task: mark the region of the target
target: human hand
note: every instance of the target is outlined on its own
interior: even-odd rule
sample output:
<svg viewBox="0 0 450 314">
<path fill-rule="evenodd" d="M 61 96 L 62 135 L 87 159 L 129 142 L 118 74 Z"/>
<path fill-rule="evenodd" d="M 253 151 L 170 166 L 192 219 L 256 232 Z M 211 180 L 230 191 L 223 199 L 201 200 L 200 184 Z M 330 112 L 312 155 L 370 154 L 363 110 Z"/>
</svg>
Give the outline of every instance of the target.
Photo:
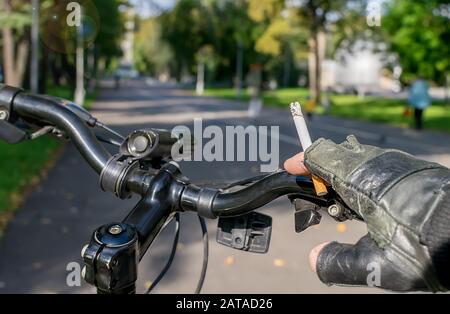
<svg viewBox="0 0 450 314">
<path fill-rule="evenodd" d="M 322 139 L 316 142 L 305 153 L 301 153 L 286 161 L 285 169 L 293 175 L 315 175 L 330 183 L 348 206 L 363 217 L 368 226 L 369 234 L 353 245 L 330 242 L 319 245 L 312 250 L 309 257 L 311 267 L 325 284 L 350 285 L 375 285 L 389 290 L 402 291 L 426 290 L 430 291 L 447 290 L 450 285 L 450 273 L 447 266 L 449 261 L 450 225 L 450 170 L 437 164 L 419 160 L 408 154 L 394 150 L 387 150 L 359 144 L 355 137 L 351 136 L 341 145 Z M 379 278 L 368 278 L 374 267 L 378 269 Z"/>
</svg>

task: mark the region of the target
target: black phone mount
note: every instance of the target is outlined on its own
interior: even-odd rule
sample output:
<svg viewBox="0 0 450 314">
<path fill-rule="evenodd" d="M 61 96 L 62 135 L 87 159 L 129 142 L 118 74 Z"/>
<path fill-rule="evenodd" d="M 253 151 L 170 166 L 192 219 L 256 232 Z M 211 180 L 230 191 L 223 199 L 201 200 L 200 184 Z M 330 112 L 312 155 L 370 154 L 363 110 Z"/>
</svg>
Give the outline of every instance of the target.
<svg viewBox="0 0 450 314">
<path fill-rule="evenodd" d="M 267 253 L 269 249 L 272 230 L 272 217 L 255 212 L 252 212 L 243 216 L 227 218 L 220 218 L 218 223 L 217 242 L 223 245 L 239 250 L 255 253 Z"/>
</svg>

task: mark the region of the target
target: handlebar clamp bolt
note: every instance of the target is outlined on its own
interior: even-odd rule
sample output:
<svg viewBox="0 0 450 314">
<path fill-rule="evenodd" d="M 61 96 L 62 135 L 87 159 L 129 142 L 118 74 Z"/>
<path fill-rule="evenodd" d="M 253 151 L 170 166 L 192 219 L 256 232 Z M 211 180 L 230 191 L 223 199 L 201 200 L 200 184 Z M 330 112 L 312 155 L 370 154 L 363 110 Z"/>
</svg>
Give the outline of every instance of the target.
<svg viewBox="0 0 450 314">
<path fill-rule="evenodd" d="M 87 249 L 88 249 L 89 245 L 90 244 L 88 244 L 84 246 L 81 251 L 81 257 L 83 258 L 85 254 Z"/>
<path fill-rule="evenodd" d="M 113 225 L 115 226 L 111 226 L 108 231 L 112 235 L 117 235 L 121 234 L 123 230 L 121 226 L 119 225 Z"/>
<path fill-rule="evenodd" d="M 334 204 L 329 207 L 328 210 L 329 215 L 335 218 L 339 218 L 342 214 L 343 212 L 341 206 Z"/>
<path fill-rule="evenodd" d="M 86 273 L 87 269 L 85 265 L 82 269 L 81 273 L 81 277 L 84 279 L 86 278 Z"/>
<path fill-rule="evenodd" d="M 9 116 L 9 115 L 8 111 L 4 110 L 0 110 L 0 120 L 8 120 Z"/>
</svg>

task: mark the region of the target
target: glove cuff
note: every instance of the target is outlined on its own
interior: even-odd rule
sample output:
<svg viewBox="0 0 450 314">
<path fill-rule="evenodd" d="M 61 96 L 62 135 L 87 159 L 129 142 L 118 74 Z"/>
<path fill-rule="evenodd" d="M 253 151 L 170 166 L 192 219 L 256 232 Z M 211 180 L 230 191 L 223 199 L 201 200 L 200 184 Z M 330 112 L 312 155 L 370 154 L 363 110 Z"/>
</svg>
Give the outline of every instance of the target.
<svg viewBox="0 0 450 314">
<path fill-rule="evenodd" d="M 422 241 L 428 249 L 436 272 L 440 282 L 446 289 L 450 290 L 450 184 L 444 191 L 440 203 L 435 211 L 423 227 Z"/>
</svg>

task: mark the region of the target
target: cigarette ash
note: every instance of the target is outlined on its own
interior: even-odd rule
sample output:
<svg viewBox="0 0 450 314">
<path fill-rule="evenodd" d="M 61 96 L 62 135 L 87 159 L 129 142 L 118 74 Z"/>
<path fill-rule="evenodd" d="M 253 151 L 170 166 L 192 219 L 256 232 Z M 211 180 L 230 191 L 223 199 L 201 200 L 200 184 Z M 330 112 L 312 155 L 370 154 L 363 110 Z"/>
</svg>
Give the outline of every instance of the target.
<svg viewBox="0 0 450 314">
<path fill-rule="evenodd" d="M 290 106 L 292 114 L 295 117 L 303 117 L 302 108 L 301 110 L 301 106 L 297 101 L 296 103 L 292 103 Z"/>
</svg>

